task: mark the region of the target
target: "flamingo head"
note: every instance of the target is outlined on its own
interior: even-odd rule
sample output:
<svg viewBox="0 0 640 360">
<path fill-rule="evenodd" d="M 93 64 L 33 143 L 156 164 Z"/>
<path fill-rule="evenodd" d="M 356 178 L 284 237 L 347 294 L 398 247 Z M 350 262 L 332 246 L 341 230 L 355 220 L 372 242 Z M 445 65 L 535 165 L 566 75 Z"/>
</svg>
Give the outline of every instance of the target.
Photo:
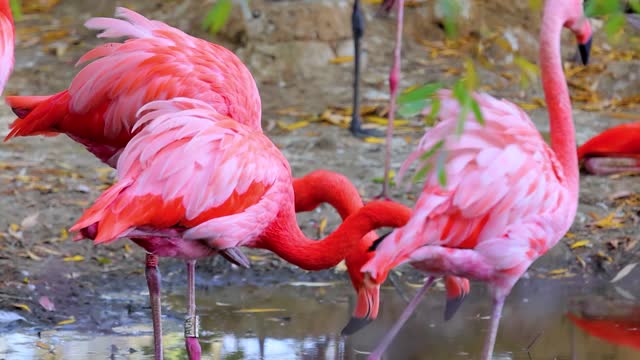
<svg viewBox="0 0 640 360">
<path fill-rule="evenodd" d="M 584 65 L 588 64 L 592 41 L 592 28 L 590 23 L 584 12 L 583 0 L 573 0 L 564 2 L 567 7 L 567 18 L 564 24 L 564 26 L 573 32 L 578 43 L 578 48 L 581 60 Z"/>
</svg>

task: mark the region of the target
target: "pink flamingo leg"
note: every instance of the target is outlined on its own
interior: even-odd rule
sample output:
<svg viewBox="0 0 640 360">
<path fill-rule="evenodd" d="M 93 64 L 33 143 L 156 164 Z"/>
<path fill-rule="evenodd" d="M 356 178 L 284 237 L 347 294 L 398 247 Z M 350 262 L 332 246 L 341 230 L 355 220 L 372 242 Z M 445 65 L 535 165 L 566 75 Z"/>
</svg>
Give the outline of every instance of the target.
<svg viewBox="0 0 640 360">
<path fill-rule="evenodd" d="M 584 167 L 589 173 L 597 175 L 608 175 L 623 172 L 640 172 L 640 160 L 631 158 L 604 158 L 606 157 L 599 158 L 593 157 L 595 158 L 587 158 L 584 162 Z"/>
<path fill-rule="evenodd" d="M 403 27 L 404 5 L 404 0 L 398 0 L 397 30 L 396 37 L 396 46 L 394 52 L 394 62 L 389 77 L 390 99 L 388 114 L 388 125 L 386 137 L 385 152 L 384 177 L 383 189 L 381 195 L 378 197 L 385 199 L 390 199 L 388 194 L 391 153 L 392 140 L 393 136 L 394 122 L 396 107 L 396 102 L 400 72 L 401 54 Z"/>
<path fill-rule="evenodd" d="M 504 303 L 505 297 L 504 295 L 498 295 L 494 297 L 493 304 L 493 308 L 490 326 L 489 331 L 485 340 L 484 346 L 481 359 L 484 360 L 491 360 L 498 330 L 502 311 Z"/>
<path fill-rule="evenodd" d="M 377 360 L 381 358 L 387 348 L 391 343 L 400 330 L 415 310 L 415 309 L 435 280 L 435 277 L 431 276 L 427 280 L 424 285 L 416 294 L 407 306 L 397 321 L 381 341 L 374 351 L 369 355 L 368 360 Z"/>
<path fill-rule="evenodd" d="M 160 274 L 158 268 L 158 257 L 148 253 L 146 256 L 146 262 L 145 273 L 149 292 L 151 309 L 152 309 L 153 334 L 154 338 L 154 354 L 156 360 L 163 360 L 162 328 L 161 321 L 161 309 L 160 286 Z"/>
<path fill-rule="evenodd" d="M 195 260 L 188 260 L 187 265 L 188 291 L 188 314 L 184 324 L 185 338 L 185 343 L 189 360 L 200 360 L 201 356 L 201 348 L 198 340 L 199 326 L 199 319 L 196 314 L 195 291 Z"/>
</svg>

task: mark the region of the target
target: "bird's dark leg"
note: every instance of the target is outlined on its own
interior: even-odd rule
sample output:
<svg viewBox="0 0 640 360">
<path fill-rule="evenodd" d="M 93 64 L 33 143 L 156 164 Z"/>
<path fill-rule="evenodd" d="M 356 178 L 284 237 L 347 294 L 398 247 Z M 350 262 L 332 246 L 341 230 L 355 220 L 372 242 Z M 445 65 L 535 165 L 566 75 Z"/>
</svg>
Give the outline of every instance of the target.
<svg viewBox="0 0 640 360">
<path fill-rule="evenodd" d="M 381 132 L 374 129 L 363 129 L 360 114 L 360 84 L 361 62 L 361 42 L 364 32 L 364 18 L 360 4 L 360 0 L 354 0 L 354 3 L 352 15 L 352 28 L 354 44 L 354 60 L 355 64 L 354 71 L 353 96 L 353 103 L 352 118 L 350 126 L 350 131 L 354 136 L 362 138 L 372 136 L 379 137 L 383 136 Z"/>
<path fill-rule="evenodd" d="M 160 285 L 160 274 L 158 268 L 158 256 L 151 254 L 146 254 L 146 260 L 145 273 L 149 292 L 151 309 L 152 311 L 153 333 L 154 339 L 154 358 L 157 360 L 163 360 L 162 328 L 161 321 L 161 308 Z"/>
<path fill-rule="evenodd" d="M 391 343 L 400 330 L 413 313 L 415 309 L 435 280 L 435 277 L 431 276 L 427 280 L 421 289 L 416 294 L 407 306 L 399 318 L 394 324 L 393 326 L 387 333 L 373 352 L 368 357 L 369 360 L 377 360 L 382 358 L 382 356 L 387 348 Z"/>
<path fill-rule="evenodd" d="M 187 299 L 188 303 L 188 312 L 187 317 L 185 320 L 184 328 L 185 336 L 185 343 L 189 360 L 200 360 L 201 356 L 201 348 L 198 340 L 199 332 L 199 318 L 196 314 L 195 289 L 195 260 L 188 260 L 187 265 L 188 291 L 188 295 Z"/>
<path fill-rule="evenodd" d="M 402 45 L 404 5 L 404 0 L 397 0 L 398 4 L 396 42 L 396 46 L 394 50 L 394 58 L 392 67 L 389 78 L 390 98 L 388 113 L 388 125 L 386 137 L 385 152 L 384 176 L 383 189 L 379 198 L 390 199 L 388 190 L 390 181 L 389 176 L 390 171 L 391 151 L 394 122 L 396 107 L 396 101 L 400 76 L 401 49 Z"/>
</svg>

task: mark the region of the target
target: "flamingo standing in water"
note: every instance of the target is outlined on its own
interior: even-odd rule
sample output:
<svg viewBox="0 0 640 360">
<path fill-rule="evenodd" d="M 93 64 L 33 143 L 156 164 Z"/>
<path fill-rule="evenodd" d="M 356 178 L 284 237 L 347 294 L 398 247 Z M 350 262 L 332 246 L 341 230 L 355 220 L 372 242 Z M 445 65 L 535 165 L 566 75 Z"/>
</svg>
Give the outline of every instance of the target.
<svg viewBox="0 0 640 360">
<path fill-rule="evenodd" d="M 14 64 L 14 53 L 15 33 L 14 22 L 10 6 L 9 0 L 0 0 L 0 93 L 1 95 L 9 77 L 13 70 Z"/>
<path fill-rule="evenodd" d="M 540 39 L 540 60 L 543 86 L 550 116 L 551 148 L 547 145 L 533 124 L 523 111 L 512 103 L 483 94 L 473 94 L 481 107 L 485 122 L 482 126 L 469 115 L 461 135 L 455 132 L 460 107 L 450 91 L 441 91 L 438 95 L 441 101 L 440 122 L 424 136 L 418 148 L 402 166 L 401 175 L 417 159 L 421 168 L 436 168 L 436 162 L 444 160 L 446 184 L 442 186 L 438 174 L 432 171 L 427 174 L 424 187 L 407 225 L 396 230 L 376 244 L 374 257 L 361 269 L 365 274 L 364 284 L 381 284 L 394 266 L 406 262 L 432 275 L 370 357 L 374 359 L 380 358 L 404 322 L 408 319 L 435 276 L 450 274 L 487 282 L 493 299 L 491 322 L 482 353 L 482 360 L 491 358 L 505 298 L 519 278 L 536 259 L 557 243 L 571 226 L 577 209 L 579 176 L 570 98 L 562 66 L 560 42 L 562 28 L 566 27 L 574 33 L 580 46 L 582 60 L 586 63 L 591 42 L 591 27 L 584 15 L 581 0 L 545 1 Z"/>
<path fill-rule="evenodd" d="M 110 242 L 125 236 L 142 239 L 136 242 L 150 253 L 181 258 L 191 261 L 214 254 L 225 249 L 248 246 L 271 250 L 287 261 L 310 271 L 333 267 L 347 255 L 370 257 L 370 253 L 356 250 L 361 242 L 372 245 L 367 234 L 374 229 L 385 226 L 398 227 L 406 223 L 411 211 L 402 205 L 385 201 L 371 202 L 350 217 L 333 233 L 320 242 L 307 239 L 298 227 L 295 218 L 294 192 L 289 165 L 279 151 L 262 132 L 234 121 L 199 100 L 177 98 L 172 100 L 151 102 L 140 109 L 141 116 L 133 130 L 141 129 L 121 153 L 117 166 L 119 181 L 102 194 L 71 229 L 93 239 L 96 244 Z M 360 285 L 367 315 L 377 315 L 377 295 L 380 287 Z M 185 240 L 168 248 L 179 253 L 165 253 L 167 244 L 173 239 Z M 195 300 L 189 298 L 189 316 L 195 315 Z"/>
<path fill-rule="evenodd" d="M 633 123 L 623 124 L 606 130 L 594 137 L 590 139 L 578 148 L 578 160 L 583 162 L 584 169 L 593 174 L 603 175 L 626 171 L 640 171 L 640 122 Z M 630 161 L 628 163 L 620 163 L 622 159 Z M 620 159 L 612 163 L 611 159 Z"/>
</svg>

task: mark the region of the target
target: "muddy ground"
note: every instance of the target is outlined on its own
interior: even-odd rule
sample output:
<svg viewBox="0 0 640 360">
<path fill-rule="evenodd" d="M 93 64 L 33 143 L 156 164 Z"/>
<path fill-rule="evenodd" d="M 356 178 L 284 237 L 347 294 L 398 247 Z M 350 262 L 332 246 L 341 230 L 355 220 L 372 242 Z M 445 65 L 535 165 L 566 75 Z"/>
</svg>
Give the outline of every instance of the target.
<svg viewBox="0 0 640 360">
<path fill-rule="evenodd" d="M 64 136 L 49 138 L 22 138 L 0 145 L 0 232 L 0 310 L 19 311 L 31 324 L 46 326 L 74 317 L 77 329 L 105 330 L 132 319 L 125 314 L 146 314 L 147 303 L 136 301 L 113 301 L 100 295 L 118 290 L 144 289 L 143 252 L 127 240 L 96 248 L 89 241 L 73 242 L 65 230 L 112 180 L 112 173 L 82 148 Z M 252 1 L 253 18 L 245 20 L 239 10 L 234 12 L 233 21 L 217 38 L 200 30 L 201 15 L 213 1 L 130 1 L 117 3 L 234 49 L 256 75 L 263 101 L 263 127 L 289 160 L 296 177 L 322 167 L 344 173 L 355 183 L 366 200 L 376 196 L 382 188 L 374 179 L 382 177 L 383 145 L 352 138 L 345 128 L 321 119 L 317 115 L 335 107 L 349 107 L 351 100 L 352 62 L 332 63 L 333 58 L 352 55 L 349 25 L 351 2 Z M 401 88 L 438 80 L 450 84 L 461 74 L 464 55 L 470 55 L 477 61 L 482 89 L 525 105 L 542 132 L 548 131 L 546 112 L 540 103 L 541 91 L 537 78 L 527 87 L 519 86 L 522 70 L 513 64 L 514 54 L 535 63 L 538 14 L 521 5 L 514 8 L 501 5 L 502 1 L 470 1 L 469 17 L 460 27 L 460 40 L 447 43 L 430 6 L 423 4 L 408 8 Z M 582 277 L 586 283 L 595 277 L 610 279 L 623 267 L 639 260 L 638 211 L 640 207 L 640 181 L 633 175 L 613 177 L 582 176 L 579 213 L 569 235 L 530 268 L 529 276 L 555 278 Z M 63 1 L 47 11 L 27 14 L 19 24 L 15 71 L 6 90 L 7 94 L 47 94 L 64 89 L 77 71 L 72 65 L 79 56 L 101 41 L 80 25 L 92 15 L 112 16 L 115 1 L 101 1 L 97 6 L 84 1 Z M 574 103 L 579 143 L 611 125 L 640 118 L 631 100 L 638 92 L 640 59 L 629 29 L 624 41 L 611 45 L 600 31 L 596 37 L 592 65 L 583 71 L 570 64 L 575 54 L 572 38 L 566 37 L 564 49 L 573 95 L 580 95 Z M 342 268 L 312 273 L 300 270 L 263 251 L 249 250 L 253 262 L 251 270 L 238 269 L 217 258 L 199 262 L 197 282 L 202 288 L 244 283 L 267 285 L 297 280 L 310 281 L 333 279 L 348 280 Z M 376 5 L 366 5 L 367 23 L 365 40 L 366 62 L 363 72 L 364 105 L 379 105 L 377 115 L 384 115 L 395 18 L 375 18 Z M 396 170 L 423 133 L 421 118 L 400 128 L 394 142 L 393 166 Z M 337 227 L 340 218 L 325 205 L 317 211 L 299 216 L 299 224 L 309 236 L 318 237 L 319 224 L 327 218 L 326 233 Z M 185 280 L 184 266 L 178 261 L 164 258 L 161 263 L 165 289 L 182 288 Z M 0 107 L 0 134 L 3 138 L 13 117 L 8 107 Z M 393 198 L 411 206 L 412 194 L 394 187 Z M 418 280 L 421 276 L 408 268 L 400 268 L 401 280 Z M 46 311 L 37 302 L 45 295 L 56 305 L 56 311 Z M 310 118 L 310 124 L 295 130 L 286 130 L 286 125 Z M 16 308 L 16 304 L 27 304 L 31 312 Z"/>
</svg>

